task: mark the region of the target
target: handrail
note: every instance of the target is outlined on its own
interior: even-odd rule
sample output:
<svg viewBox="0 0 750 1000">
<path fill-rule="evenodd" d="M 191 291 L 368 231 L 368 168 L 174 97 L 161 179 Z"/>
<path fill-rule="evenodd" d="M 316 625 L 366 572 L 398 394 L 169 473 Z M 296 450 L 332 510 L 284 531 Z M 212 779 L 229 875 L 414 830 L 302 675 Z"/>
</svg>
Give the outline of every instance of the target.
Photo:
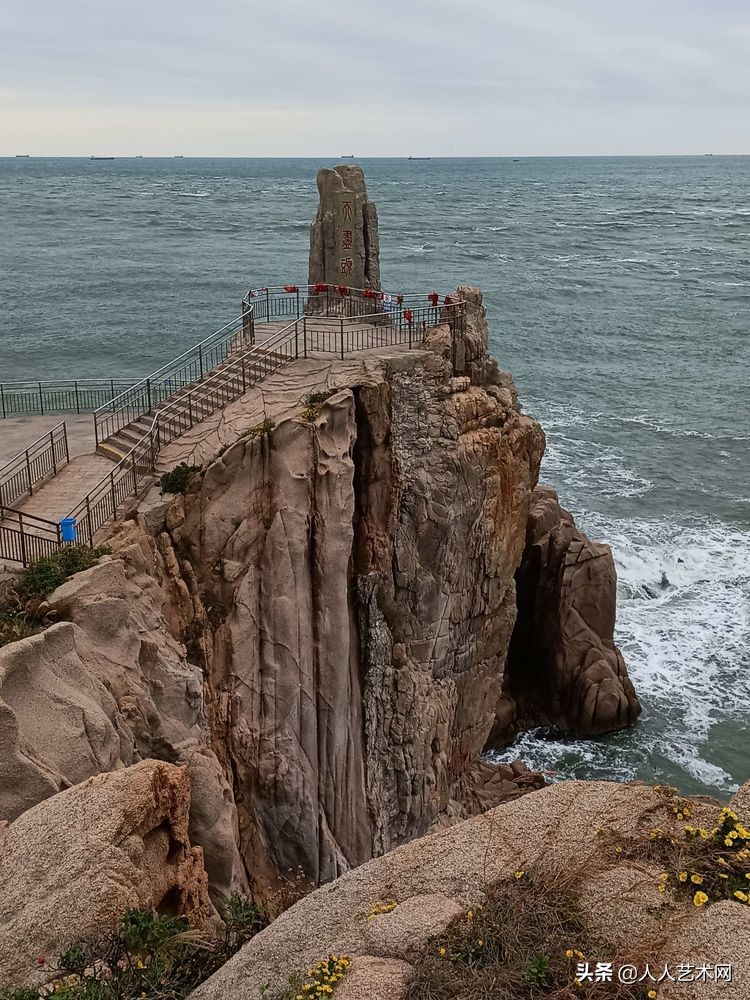
<svg viewBox="0 0 750 1000">
<path fill-rule="evenodd" d="M 61 422 L 16 455 L 0 469 L 0 508 L 8 508 L 19 499 L 33 492 L 34 487 L 37 483 L 51 474 L 56 475 L 59 467 L 70 462 L 66 423 Z"/>
<path fill-rule="evenodd" d="M 255 324 L 259 317 L 254 294 L 243 299 L 243 313 L 200 343 L 97 410 L 101 427 L 112 426 L 111 434 L 141 415 L 153 412 L 151 422 L 121 461 L 74 508 L 68 516 L 76 519 L 79 539 L 93 545 L 94 535 L 106 522 L 117 517 L 118 510 L 127 499 L 137 494 L 141 484 L 156 472 L 156 457 L 163 446 L 235 399 L 276 369 L 309 352 L 334 352 L 341 355 L 378 346 L 420 343 L 431 326 L 447 322 L 457 335 L 465 332 L 465 302 L 435 293 L 426 296 L 394 296 L 362 289 L 351 312 L 342 302 L 353 298 L 349 292 L 334 299 L 333 313 L 330 309 L 331 292 L 320 293 L 321 286 L 306 286 L 304 294 L 295 286 L 281 286 L 286 295 L 293 294 L 296 318 L 259 344 L 255 344 Z M 265 298 L 267 315 L 284 315 L 283 311 L 274 312 L 270 287 Z M 196 360 L 204 360 L 214 362 L 208 370 L 194 367 Z M 327 308 L 307 310 L 311 302 L 318 307 L 324 294 Z M 362 327 L 347 325 L 353 318 L 362 322 Z M 322 317 L 339 323 L 318 323 Z M 0 553 L 5 548 L 0 534 Z M 207 357 L 202 351 L 210 343 Z"/>
<path fill-rule="evenodd" d="M 10 562 L 20 563 L 25 567 L 41 558 L 54 554 L 62 545 L 61 529 L 58 523 L 0 505 L 0 558 Z"/>
<path fill-rule="evenodd" d="M 245 314 L 231 321 L 202 341 L 158 369 L 151 374 L 100 405 L 94 412 L 95 439 L 97 446 L 138 416 L 151 412 L 155 406 L 186 386 L 202 378 L 231 354 L 254 339 L 254 326 L 251 315 Z"/>
<path fill-rule="evenodd" d="M 6 418 L 21 414 L 76 413 L 90 413 L 132 384 L 133 379 L 111 378 L 94 379 L 24 380 L 0 382 L 0 418 Z"/>
</svg>

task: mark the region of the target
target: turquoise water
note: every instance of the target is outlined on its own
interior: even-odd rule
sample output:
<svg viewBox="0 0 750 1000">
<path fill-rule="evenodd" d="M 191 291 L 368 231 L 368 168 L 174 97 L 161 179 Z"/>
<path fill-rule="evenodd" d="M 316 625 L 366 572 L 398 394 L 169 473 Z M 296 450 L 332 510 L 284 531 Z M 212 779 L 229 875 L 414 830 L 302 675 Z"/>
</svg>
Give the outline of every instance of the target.
<svg viewBox="0 0 750 1000">
<path fill-rule="evenodd" d="M 690 158 L 362 161 L 380 215 L 384 285 L 393 290 L 446 289 L 464 281 L 482 285 L 490 313 L 493 352 L 515 376 L 525 408 L 541 420 L 550 439 L 543 474 L 590 534 L 613 544 L 620 578 L 618 638 L 645 707 L 636 729 L 601 741 L 566 741 L 544 733 L 527 734 L 510 753 L 566 776 L 640 777 L 724 795 L 750 776 L 750 343 L 750 158 Z M 9 160 L 0 160 L 0 379 L 144 374 L 233 317 L 246 287 L 306 280 L 308 224 L 315 210 L 317 160 Z"/>
</svg>

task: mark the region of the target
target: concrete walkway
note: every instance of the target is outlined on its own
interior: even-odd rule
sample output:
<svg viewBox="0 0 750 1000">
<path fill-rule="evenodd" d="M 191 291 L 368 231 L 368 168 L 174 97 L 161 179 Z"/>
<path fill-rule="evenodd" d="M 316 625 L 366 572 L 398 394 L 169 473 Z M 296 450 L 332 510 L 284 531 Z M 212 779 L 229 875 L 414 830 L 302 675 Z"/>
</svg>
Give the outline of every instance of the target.
<svg viewBox="0 0 750 1000">
<path fill-rule="evenodd" d="M 51 416 L 13 416 L 0 420 L 0 468 L 42 436 L 48 433 L 58 424 L 64 421 L 67 427 L 69 449 L 71 458 L 77 455 L 92 453 L 95 449 L 93 414 L 60 414 Z"/>
</svg>

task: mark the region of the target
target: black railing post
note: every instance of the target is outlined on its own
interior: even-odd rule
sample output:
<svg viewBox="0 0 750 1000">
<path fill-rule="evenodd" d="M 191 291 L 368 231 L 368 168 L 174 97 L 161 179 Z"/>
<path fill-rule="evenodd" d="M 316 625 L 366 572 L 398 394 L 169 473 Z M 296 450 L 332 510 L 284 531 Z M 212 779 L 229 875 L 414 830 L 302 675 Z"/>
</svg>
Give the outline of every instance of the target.
<svg viewBox="0 0 750 1000">
<path fill-rule="evenodd" d="M 297 289 L 296 294 L 297 317 L 295 318 L 299 319 L 300 317 L 300 296 L 299 289 Z"/>
<path fill-rule="evenodd" d="M 89 546 L 93 548 L 93 534 L 91 516 L 90 499 L 90 495 L 87 495 L 85 499 L 86 510 L 87 514 L 88 534 L 88 538 Z"/>
<path fill-rule="evenodd" d="M 50 441 L 52 457 L 53 473 L 55 476 L 57 473 L 57 465 L 55 453 L 55 449 L 54 430 L 50 432 Z"/>
<path fill-rule="evenodd" d="M 148 408 L 147 412 L 150 412 L 152 408 L 151 387 L 150 378 L 146 378 L 146 382 L 147 396 Z"/>
<path fill-rule="evenodd" d="M 343 316 L 340 320 L 340 325 L 341 347 L 341 359 L 344 360 L 344 321 Z"/>
<path fill-rule="evenodd" d="M 98 425 L 98 421 L 96 413 L 94 415 L 95 444 L 97 450 L 98 449 L 99 443 Z"/>
<path fill-rule="evenodd" d="M 74 385 L 76 404 L 76 413 L 80 415 L 80 405 L 78 387 L 78 381 L 74 381 Z"/>
<path fill-rule="evenodd" d="M 298 321 L 295 325 L 295 358 L 299 358 L 299 336 Z"/>
<path fill-rule="evenodd" d="M 2 414 L 4 419 L 6 417 L 6 413 L 4 393 L 4 389 L 2 383 L 0 383 L 0 401 L 2 405 Z"/>
<path fill-rule="evenodd" d="M 65 421 L 63 424 L 63 434 L 64 438 L 65 452 L 66 464 L 69 464 L 70 460 L 69 449 L 69 445 L 67 433 L 67 425 Z"/>
<path fill-rule="evenodd" d="M 26 568 L 28 564 L 25 535 L 23 527 L 23 520 L 22 515 L 19 511 L 18 515 L 18 519 L 20 538 L 22 561 L 22 565 Z"/>
<path fill-rule="evenodd" d="M 304 357 L 307 358 L 307 341 L 306 316 L 303 320 L 303 341 Z"/>
<path fill-rule="evenodd" d="M 246 390 L 246 376 L 245 363 L 245 359 L 244 354 L 241 359 L 242 377 L 242 392 L 244 393 Z"/>
<path fill-rule="evenodd" d="M 112 513 L 113 519 L 116 519 L 117 504 L 116 503 L 116 496 L 114 478 L 114 471 L 110 475 L 110 487 L 112 506 Z"/>
<path fill-rule="evenodd" d="M 32 494 L 33 490 L 29 454 L 29 450 L 27 448 L 25 454 L 26 461 L 27 481 L 29 493 Z"/>
<path fill-rule="evenodd" d="M 203 362 L 202 345 L 198 345 L 199 366 L 200 376 L 201 380 L 203 377 Z"/>
<path fill-rule="evenodd" d="M 44 413 L 44 407 L 43 396 L 41 384 L 39 381 L 38 386 L 40 405 L 40 411 L 43 416 Z"/>
<path fill-rule="evenodd" d="M 270 324 L 271 315 L 270 306 L 270 290 L 266 287 L 266 296 L 267 316 L 267 320 Z"/>
</svg>

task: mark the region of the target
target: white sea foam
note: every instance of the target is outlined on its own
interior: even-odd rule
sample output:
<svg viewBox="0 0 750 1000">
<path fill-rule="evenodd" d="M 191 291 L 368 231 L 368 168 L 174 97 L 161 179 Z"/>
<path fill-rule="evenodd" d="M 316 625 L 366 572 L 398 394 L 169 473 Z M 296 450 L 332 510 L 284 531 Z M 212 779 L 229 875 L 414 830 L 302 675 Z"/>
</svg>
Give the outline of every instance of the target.
<svg viewBox="0 0 750 1000">
<path fill-rule="evenodd" d="M 205 191 L 189 192 L 191 191 L 181 191 L 176 193 L 181 197 L 202 198 L 206 198 L 211 196 L 211 192 Z"/>
</svg>

